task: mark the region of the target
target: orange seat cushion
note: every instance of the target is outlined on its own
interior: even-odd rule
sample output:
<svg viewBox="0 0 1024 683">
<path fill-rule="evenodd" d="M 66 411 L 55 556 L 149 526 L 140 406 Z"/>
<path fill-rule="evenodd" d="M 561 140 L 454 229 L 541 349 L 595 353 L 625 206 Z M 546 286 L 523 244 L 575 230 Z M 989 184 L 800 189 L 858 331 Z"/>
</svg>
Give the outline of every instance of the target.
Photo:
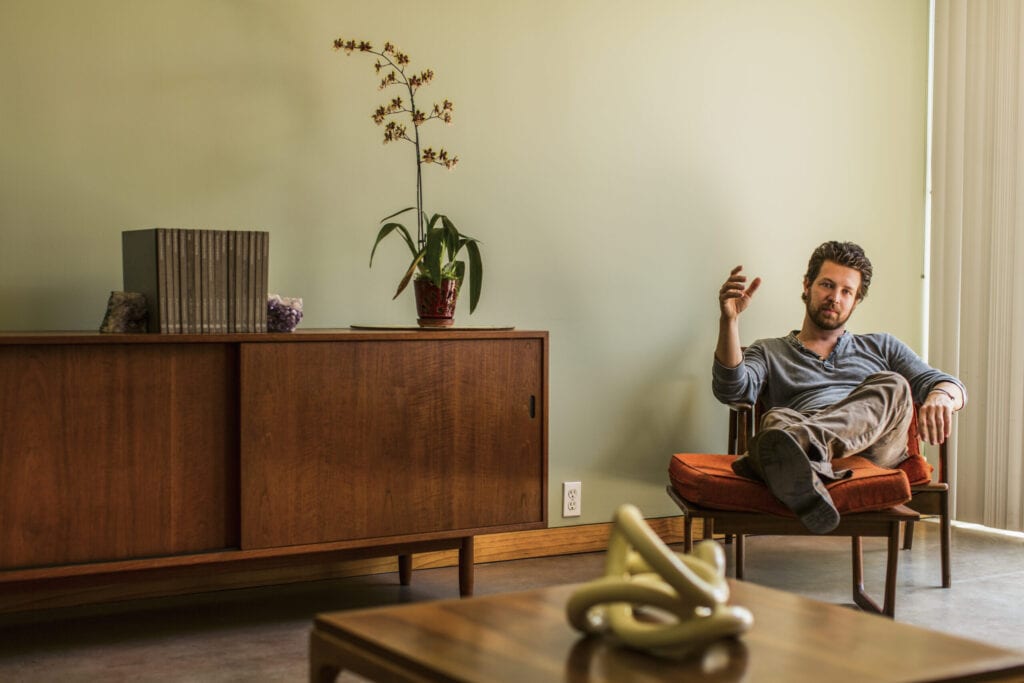
<svg viewBox="0 0 1024 683">
<path fill-rule="evenodd" d="M 730 467 L 737 456 L 687 453 L 674 455 L 670 462 L 669 472 L 672 485 L 682 498 L 702 507 L 726 510 L 754 511 L 792 517 L 793 513 L 778 500 L 764 484 L 736 475 Z M 845 479 L 829 483 L 827 487 L 840 514 L 855 513 L 889 508 L 911 500 L 910 482 L 902 469 L 888 469 L 882 468 L 859 456 L 850 456 L 833 461 L 835 469 L 852 469 L 852 475 Z"/>
<path fill-rule="evenodd" d="M 922 455 L 921 448 L 921 442 L 918 434 L 917 415 L 915 406 L 915 416 L 911 422 L 908 434 L 908 459 L 899 464 L 898 468 L 905 472 L 911 485 L 916 485 L 930 482 L 932 478 L 933 468 Z"/>
<path fill-rule="evenodd" d="M 912 455 L 898 465 L 898 469 L 905 473 L 911 485 L 916 485 L 930 482 L 932 478 L 933 467 L 921 454 Z"/>
</svg>

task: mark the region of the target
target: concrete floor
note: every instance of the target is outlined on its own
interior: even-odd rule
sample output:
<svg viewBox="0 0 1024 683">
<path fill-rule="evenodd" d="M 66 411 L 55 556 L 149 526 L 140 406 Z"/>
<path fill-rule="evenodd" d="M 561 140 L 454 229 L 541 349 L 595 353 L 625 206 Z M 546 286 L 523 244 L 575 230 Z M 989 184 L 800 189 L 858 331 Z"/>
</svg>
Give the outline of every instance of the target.
<svg viewBox="0 0 1024 683">
<path fill-rule="evenodd" d="M 306 651 L 308 633 L 314 613 L 360 607 L 457 597 L 457 569 L 451 568 L 415 571 L 412 586 L 400 587 L 396 574 L 136 602 L 112 607 L 55 611 L 27 618 L 0 618 L 0 682 L 64 681 L 231 682 L 239 681 L 294 682 L 307 680 Z M 939 588 L 938 526 L 920 523 L 913 550 L 901 552 L 896 619 L 905 622 L 1024 651 L 1024 540 L 965 529 L 954 528 L 953 588 Z M 747 580 L 834 603 L 851 604 L 849 539 L 757 537 L 747 540 Z M 596 578 L 603 570 L 603 552 L 477 565 L 476 595 L 514 591 Z M 868 591 L 880 599 L 884 572 L 884 541 L 865 538 L 865 564 Z M 362 680 L 344 674 L 339 682 Z"/>
</svg>

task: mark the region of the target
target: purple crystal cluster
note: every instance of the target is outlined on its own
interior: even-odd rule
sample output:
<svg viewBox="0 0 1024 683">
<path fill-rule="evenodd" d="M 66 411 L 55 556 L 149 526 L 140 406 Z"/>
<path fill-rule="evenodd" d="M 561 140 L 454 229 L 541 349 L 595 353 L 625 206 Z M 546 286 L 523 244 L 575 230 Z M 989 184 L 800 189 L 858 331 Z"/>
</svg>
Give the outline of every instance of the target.
<svg viewBox="0 0 1024 683">
<path fill-rule="evenodd" d="M 267 321 L 267 332 L 291 332 L 299 323 L 303 315 L 303 302 L 301 298 L 282 297 L 276 294 L 270 294 L 268 298 Z"/>
</svg>

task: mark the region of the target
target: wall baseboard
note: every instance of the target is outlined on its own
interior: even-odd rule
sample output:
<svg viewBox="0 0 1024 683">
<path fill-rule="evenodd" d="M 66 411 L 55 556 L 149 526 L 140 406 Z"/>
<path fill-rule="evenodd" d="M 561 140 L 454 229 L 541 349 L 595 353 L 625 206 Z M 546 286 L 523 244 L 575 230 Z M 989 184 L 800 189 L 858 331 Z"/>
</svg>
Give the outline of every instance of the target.
<svg viewBox="0 0 1024 683">
<path fill-rule="evenodd" d="M 284 558 L 274 563 L 263 563 L 258 567 L 239 566 L 214 571 L 201 567 L 180 568 L 153 576 L 126 581 L 123 576 L 89 576 L 35 585 L 0 587 L 0 614 L 4 614 L 227 590 L 353 577 L 398 571 L 396 557 L 370 558 L 321 563 Z M 476 536 L 475 541 L 475 564 L 602 551 L 606 550 L 611 528 L 611 523 L 591 524 Z M 683 516 L 647 519 L 648 524 L 667 544 L 683 542 Z M 413 555 L 413 570 L 457 566 L 458 550 L 444 550 Z M 694 539 L 702 536 L 700 520 L 694 520 Z"/>
</svg>

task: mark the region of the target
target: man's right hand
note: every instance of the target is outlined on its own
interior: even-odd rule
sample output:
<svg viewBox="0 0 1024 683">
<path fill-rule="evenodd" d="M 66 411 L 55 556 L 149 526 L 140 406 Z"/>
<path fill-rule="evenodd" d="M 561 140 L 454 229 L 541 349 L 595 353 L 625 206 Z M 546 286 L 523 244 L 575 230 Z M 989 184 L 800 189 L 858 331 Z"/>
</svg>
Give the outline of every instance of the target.
<svg viewBox="0 0 1024 683">
<path fill-rule="evenodd" d="M 747 278 L 742 273 L 742 264 L 732 269 L 730 276 L 720 289 L 719 296 L 719 303 L 723 320 L 735 320 L 748 306 L 752 297 L 761 284 L 761 280 L 758 276 L 746 287 Z"/>
</svg>

